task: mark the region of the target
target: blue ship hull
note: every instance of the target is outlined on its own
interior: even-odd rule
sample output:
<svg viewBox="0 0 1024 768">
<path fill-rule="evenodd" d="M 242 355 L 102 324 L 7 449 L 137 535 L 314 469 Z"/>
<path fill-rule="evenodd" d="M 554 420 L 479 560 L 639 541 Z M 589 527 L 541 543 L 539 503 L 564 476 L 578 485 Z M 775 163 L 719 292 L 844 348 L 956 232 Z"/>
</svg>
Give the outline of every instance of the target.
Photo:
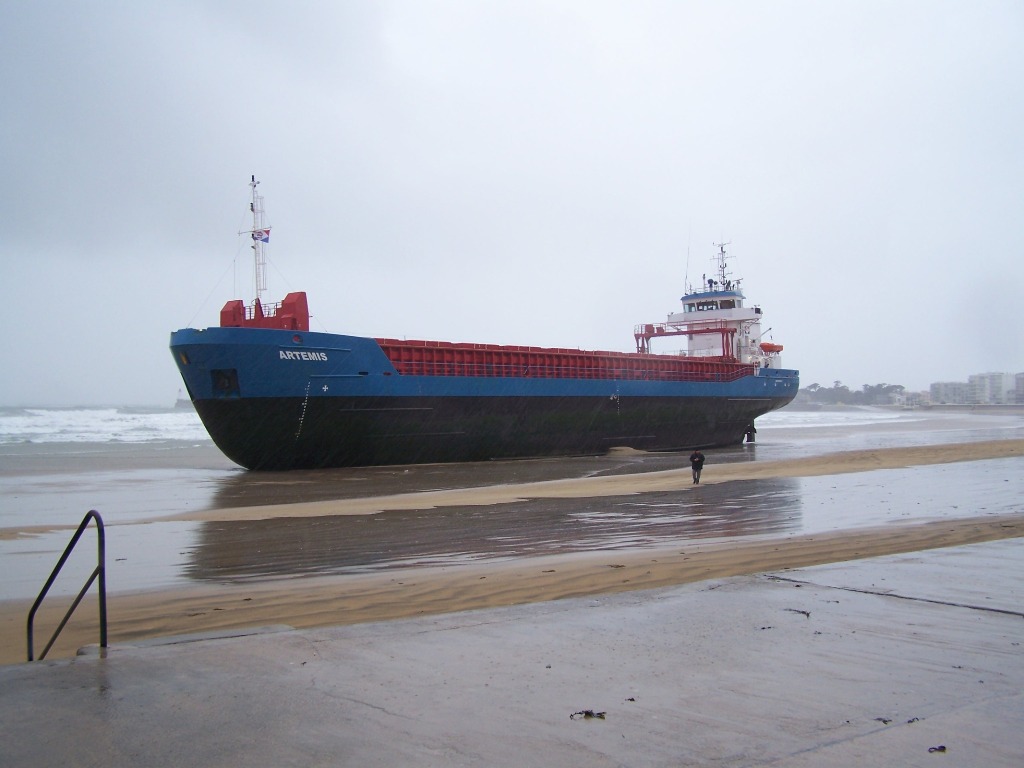
<svg viewBox="0 0 1024 768">
<path fill-rule="evenodd" d="M 797 370 L 763 368 L 732 380 L 691 381 L 479 375 L 414 375 L 399 372 L 374 338 L 268 329 L 219 327 L 202 330 L 186 329 L 171 333 L 171 349 L 192 400 L 214 442 L 232 460 L 249 469 L 283 469 L 482 460 L 519 457 L 596 454 L 620 445 L 645 450 L 686 450 L 740 443 L 755 418 L 785 405 L 796 396 L 800 381 Z"/>
</svg>

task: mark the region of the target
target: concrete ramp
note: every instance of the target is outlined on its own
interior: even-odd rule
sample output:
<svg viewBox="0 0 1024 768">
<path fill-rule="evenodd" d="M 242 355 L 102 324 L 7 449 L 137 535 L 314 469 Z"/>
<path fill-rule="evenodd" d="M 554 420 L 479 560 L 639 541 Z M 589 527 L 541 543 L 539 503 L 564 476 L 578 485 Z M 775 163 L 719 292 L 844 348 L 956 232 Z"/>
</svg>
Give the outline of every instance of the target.
<svg viewBox="0 0 1024 768">
<path fill-rule="evenodd" d="M 1018 766 L 1024 751 L 1024 541 L 1004 541 L 688 585 L 669 589 L 300 632 L 277 626 L 243 636 L 178 638 L 166 643 L 113 648 L 106 656 L 0 667 L 0 765 L 7 766 L 475 766 L 783 766 L 951 765 Z"/>
</svg>

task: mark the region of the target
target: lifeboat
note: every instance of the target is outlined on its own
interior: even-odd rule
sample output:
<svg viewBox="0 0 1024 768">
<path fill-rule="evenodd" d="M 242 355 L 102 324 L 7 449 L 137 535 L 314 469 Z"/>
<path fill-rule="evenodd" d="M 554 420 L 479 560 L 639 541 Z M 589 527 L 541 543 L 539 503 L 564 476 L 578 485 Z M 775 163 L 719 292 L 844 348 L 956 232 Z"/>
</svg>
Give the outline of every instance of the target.
<svg viewBox="0 0 1024 768">
<path fill-rule="evenodd" d="M 779 344 L 771 343 L 767 342 L 763 342 L 759 344 L 761 351 L 768 354 L 781 352 L 783 349 L 783 345 Z"/>
</svg>

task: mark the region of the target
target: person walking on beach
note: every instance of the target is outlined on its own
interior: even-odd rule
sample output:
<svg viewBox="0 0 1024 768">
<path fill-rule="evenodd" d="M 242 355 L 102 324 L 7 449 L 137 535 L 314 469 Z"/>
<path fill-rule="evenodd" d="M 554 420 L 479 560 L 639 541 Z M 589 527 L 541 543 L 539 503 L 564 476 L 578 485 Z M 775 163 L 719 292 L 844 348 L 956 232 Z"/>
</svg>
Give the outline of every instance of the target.
<svg viewBox="0 0 1024 768">
<path fill-rule="evenodd" d="M 705 456 L 699 449 L 695 449 L 690 457 L 691 466 L 692 468 L 693 484 L 699 484 L 702 468 L 705 460 Z"/>
</svg>

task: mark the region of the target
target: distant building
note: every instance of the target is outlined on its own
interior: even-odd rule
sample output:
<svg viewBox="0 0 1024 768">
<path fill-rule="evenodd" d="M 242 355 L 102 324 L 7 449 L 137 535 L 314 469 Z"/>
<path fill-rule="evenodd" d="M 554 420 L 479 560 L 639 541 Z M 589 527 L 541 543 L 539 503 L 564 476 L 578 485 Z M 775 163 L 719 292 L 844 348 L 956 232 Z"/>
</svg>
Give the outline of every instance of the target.
<svg viewBox="0 0 1024 768">
<path fill-rule="evenodd" d="M 930 384 L 930 397 L 932 404 L 983 404 L 987 405 L 1024 404 L 1024 373 L 1013 374 L 998 372 L 991 372 L 970 375 L 967 382 L 938 382 Z"/>
<path fill-rule="evenodd" d="M 906 392 L 900 397 L 901 401 L 896 403 L 905 407 L 917 407 L 930 404 L 930 392 L 920 391 L 922 392 Z"/>
<path fill-rule="evenodd" d="M 971 402 L 981 404 L 1004 404 L 1014 402 L 1015 394 L 1015 382 L 1013 374 L 992 372 L 981 374 L 975 374 L 968 377 L 968 384 L 971 390 L 972 398 Z"/>
<path fill-rule="evenodd" d="M 918 407 L 924 405 L 928 405 L 930 401 L 929 393 L 926 391 L 914 392 L 906 390 L 889 392 L 885 397 L 883 401 L 876 401 L 875 405 L 886 405 L 910 408 Z"/>
<path fill-rule="evenodd" d="M 972 391 L 967 382 L 938 382 L 930 384 L 930 399 L 933 404 L 967 404 L 972 402 L 971 396 Z"/>
</svg>

